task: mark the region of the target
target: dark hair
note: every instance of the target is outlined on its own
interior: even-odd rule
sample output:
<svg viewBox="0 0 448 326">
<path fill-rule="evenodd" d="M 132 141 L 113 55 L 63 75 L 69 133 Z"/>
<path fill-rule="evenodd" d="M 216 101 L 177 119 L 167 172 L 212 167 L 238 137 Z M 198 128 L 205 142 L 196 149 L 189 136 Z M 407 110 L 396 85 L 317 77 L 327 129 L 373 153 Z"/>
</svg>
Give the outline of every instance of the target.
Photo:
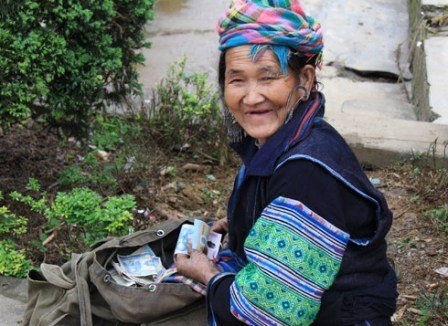
<svg viewBox="0 0 448 326">
<path fill-rule="evenodd" d="M 305 65 L 309 64 L 316 67 L 316 64 L 318 56 L 315 56 L 311 58 L 307 58 L 301 55 L 294 51 L 292 51 L 289 57 L 288 61 L 288 65 L 295 74 L 299 75 L 301 70 Z M 220 52 L 218 67 L 218 79 L 219 89 L 222 97 L 224 95 L 225 77 L 226 64 L 225 59 L 226 50 Z"/>
</svg>

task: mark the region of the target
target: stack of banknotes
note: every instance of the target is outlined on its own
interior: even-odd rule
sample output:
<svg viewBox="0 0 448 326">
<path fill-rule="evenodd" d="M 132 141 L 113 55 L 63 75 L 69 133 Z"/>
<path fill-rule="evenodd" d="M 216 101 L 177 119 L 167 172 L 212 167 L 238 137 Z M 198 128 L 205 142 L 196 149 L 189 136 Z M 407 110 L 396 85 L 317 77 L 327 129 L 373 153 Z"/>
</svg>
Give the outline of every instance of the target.
<svg viewBox="0 0 448 326">
<path fill-rule="evenodd" d="M 113 280 L 118 284 L 124 286 L 147 286 L 154 283 L 159 283 L 165 281 L 171 276 L 177 273 L 175 265 L 165 268 L 162 263 L 160 257 L 156 256 L 152 249 L 147 244 L 128 255 L 117 255 L 117 260 L 112 262 L 112 267 L 109 272 Z M 189 250 L 198 250 L 204 252 L 211 260 L 215 259 L 220 248 L 221 240 L 222 235 L 214 232 L 210 230 L 210 226 L 202 220 L 195 219 L 194 224 L 184 224 L 181 228 L 174 252 L 174 256 L 181 254 L 189 255 Z"/>
</svg>

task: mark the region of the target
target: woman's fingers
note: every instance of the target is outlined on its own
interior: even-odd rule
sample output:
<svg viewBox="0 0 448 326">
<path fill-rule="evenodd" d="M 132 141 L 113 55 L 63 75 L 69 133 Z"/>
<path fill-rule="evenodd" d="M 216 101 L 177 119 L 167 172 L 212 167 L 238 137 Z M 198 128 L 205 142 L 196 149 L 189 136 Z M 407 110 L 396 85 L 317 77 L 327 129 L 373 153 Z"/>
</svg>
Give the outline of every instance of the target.
<svg viewBox="0 0 448 326">
<path fill-rule="evenodd" d="M 227 218 L 223 218 L 214 222 L 211 228 L 211 231 L 224 234 L 228 232 L 228 220 Z"/>
<path fill-rule="evenodd" d="M 191 278 L 201 282 L 206 285 L 212 276 L 219 272 L 217 268 L 209 259 L 205 254 L 197 250 L 189 250 L 189 255 L 179 254 L 176 259 L 176 266 L 179 273 L 183 275 Z"/>
</svg>

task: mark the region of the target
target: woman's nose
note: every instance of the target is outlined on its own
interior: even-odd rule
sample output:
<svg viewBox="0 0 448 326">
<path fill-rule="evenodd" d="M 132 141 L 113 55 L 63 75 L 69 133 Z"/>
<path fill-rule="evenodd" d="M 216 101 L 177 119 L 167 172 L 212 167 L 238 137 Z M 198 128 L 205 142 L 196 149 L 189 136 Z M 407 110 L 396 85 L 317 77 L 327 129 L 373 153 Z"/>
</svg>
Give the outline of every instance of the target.
<svg viewBox="0 0 448 326">
<path fill-rule="evenodd" d="M 258 104 L 264 101 L 265 99 L 264 95 L 260 92 L 258 87 L 256 83 L 249 85 L 248 86 L 244 95 L 243 102 L 244 104 L 253 106 L 254 105 Z"/>
</svg>

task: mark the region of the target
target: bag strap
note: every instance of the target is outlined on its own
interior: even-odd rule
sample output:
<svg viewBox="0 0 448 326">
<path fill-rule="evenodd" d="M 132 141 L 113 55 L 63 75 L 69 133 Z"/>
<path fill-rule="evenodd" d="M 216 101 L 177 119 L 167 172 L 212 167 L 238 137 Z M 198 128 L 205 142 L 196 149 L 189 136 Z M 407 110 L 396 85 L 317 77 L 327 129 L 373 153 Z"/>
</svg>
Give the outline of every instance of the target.
<svg viewBox="0 0 448 326">
<path fill-rule="evenodd" d="M 78 300 L 80 323 L 81 326 L 92 326 L 92 313 L 90 304 L 90 300 L 89 285 L 88 285 L 85 277 L 87 276 L 85 272 L 82 271 L 87 269 L 82 266 L 86 266 L 85 261 L 83 256 L 88 255 L 90 253 L 82 254 L 77 254 L 73 253 L 72 256 L 72 269 L 75 273 L 76 292 L 78 293 Z"/>
<path fill-rule="evenodd" d="M 51 284 L 62 289 L 69 290 L 76 287 L 78 298 L 78 303 L 80 314 L 80 326 L 93 326 L 92 317 L 89 286 L 88 283 L 88 268 L 93 260 L 95 253 L 91 252 L 89 252 L 82 254 L 73 253 L 71 256 L 71 262 L 62 267 L 55 265 L 43 263 L 41 265 L 42 276 Z M 64 268 L 69 266 L 71 267 L 71 274 L 74 275 L 74 279 L 64 273 Z"/>
<path fill-rule="evenodd" d="M 91 306 L 89 286 L 87 282 L 88 274 L 88 267 L 92 261 L 94 254 L 93 252 L 88 252 L 84 254 L 72 254 L 72 269 L 75 273 L 75 281 L 77 290 L 78 298 L 78 302 L 80 314 L 80 326 L 93 326 Z"/>
</svg>

